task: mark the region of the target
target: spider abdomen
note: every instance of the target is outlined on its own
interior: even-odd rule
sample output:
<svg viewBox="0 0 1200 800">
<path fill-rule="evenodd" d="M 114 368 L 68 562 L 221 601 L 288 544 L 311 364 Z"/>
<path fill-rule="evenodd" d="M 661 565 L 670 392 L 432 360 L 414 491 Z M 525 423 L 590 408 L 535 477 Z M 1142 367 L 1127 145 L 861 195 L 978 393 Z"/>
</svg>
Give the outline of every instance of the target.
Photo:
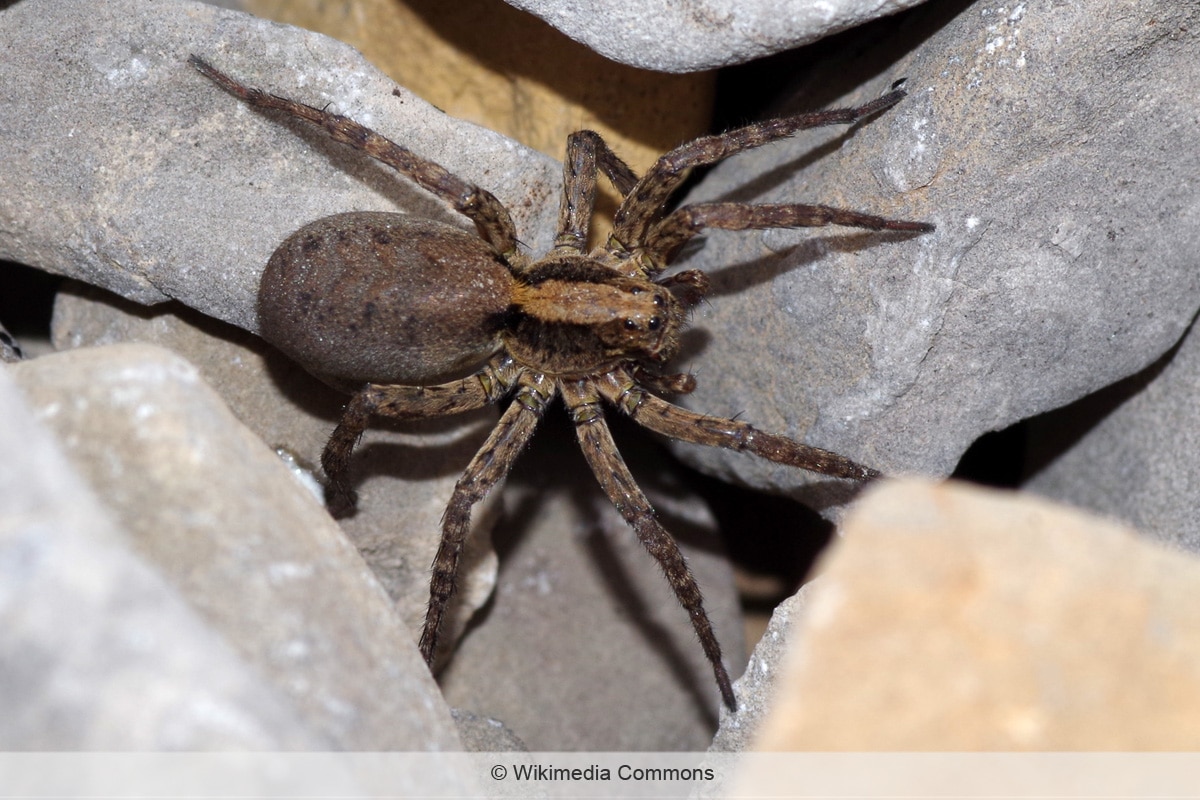
<svg viewBox="0 0 1200 800">
<path fill-rule="evenodd" d="M 514 282 L 506 266 L 483 240 L 459 228 L 411 215 L 377 212 L 352 212 L 319 219 L 295 231 L 274 252 L 261 279 L 258 302 L 259 323 L 262 336 L 314 374 L 338 385 L 369 383 L 427 385 L 471 374 L 498 349 Z"/>
</svg>

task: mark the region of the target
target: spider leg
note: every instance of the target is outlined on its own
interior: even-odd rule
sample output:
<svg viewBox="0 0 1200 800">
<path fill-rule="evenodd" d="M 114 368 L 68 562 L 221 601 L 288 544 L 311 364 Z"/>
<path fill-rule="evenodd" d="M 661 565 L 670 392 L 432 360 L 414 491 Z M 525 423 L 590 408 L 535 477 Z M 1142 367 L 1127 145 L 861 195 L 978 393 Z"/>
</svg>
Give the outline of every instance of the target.
<svg viewBox="0 0 1200 800">
<path fill-rule="evenodd" d="M 459 561 L 470 526 L 471 510 L 509 471 L 516 458 L 528 442 L 555 392 L 553 384 L 542 375 L 525 371 L 520 375 L 520 388 L 498 423 L 457 482 L 443 518 L 443 533 L 432 567 L 429 604 L 419 644 L 422 655 L 430 666 L 434 664 L 440 627 L 454 590 Z"/>
<path fill-rule="evenodd" d="M 597 380 L 597 389 L 603 397 L 642 426 L 669 437 L 698 444 L 748 452 L 770 461 L 836 477 L 864 481 L 880 477 L 879 472 L 835 453 L 807 445 L 784 436 L 764 432 L 745 422 L 699 414 L 674 405 L 639 389 L 628 373 L 618 369 Z"/>
<path fill-rule="evenodd" d="M 646 549 L 661 567 L 678 601 L 689 614 L 693 627 L 710 662 L 724 702 L 733 711 L 737 706 L 730 679 L 722 660 L 721 649 L 704 608 L 700 589 L 675 541 L 657 520 L 651 504 L 637 485 L 617 449 L 603 415 L 598 392 L 589 379 L 561 383 L 561 391 L 565 402 L 571 413 L 580 446 L 595 476 L 606 494 Z"/>
<path fill-rule="evenodd" d="M 352 146 L 400 172 L 474 222 L 482 237 L 502 256 L 508 257 L 517 252 L 516 230 L 510 214 L 500 201 L 488 191 L 460 179 L 438 164 L 422 157 L 348 118 L 245 86 L 212 66 L 197 56 L 191 55 L 188 60 L 193 67 L 227 91 L 252 106 L 280 111 L 324 129 L 333 140 Z"/>
<path fill-rule="evenodd" d="M 480 371 L 463 379 L 433 386 L 411 386 L 368 384 L 355 394 L 347 405 L 322 454 L 321 463 L 329 482 L 331 494 L 331 511 L 338 516 L 354 507 L 354 497 L 345 480 L 354 448 L 374 415 L 403 419 L 444 416 L 473 410 L 497 401 L 507 394 L 516 384 L 519 369 L 509 358 L 501 358 L 487 365 Z"/>
<path fill-rule="evenodd" d="M 823 110 L 763 121 L 716 135 L 703 137 L 684 144 L 662 156 L 626 195 L 614 218 L 614 236 L 628 251 L 643 246 L 655 216 L 672 194 L 684 181 L 693 168 L 718 162 L 730 156 L 792 135 L 800 130 L 829 125 L 848 125 L 893 106 L 907 94 L 902 90 L 894 90 L 872 101 L 853 108 Z"/>
<path fill-rule="evenodd" d="M 559 216 L 559 231 L 554 246 L 579 253 L 586 252 L 588 235 L 595 197 L 597 171 L 601 171 L 609 178 L 623 197 L 631 190 L 638 180 L 636 175 L 611 149 L 597 132 L 582 129 L 569 135 L 564 163 L 564 187 Z"/>
<path fill-rule="evenodd" d="M 634 365 L 632 372 L 632 376 L 639 385 L 650 387 L 651 391 L 663 394 L 688 394 L 696 389 L 696 381 L 694 376 L 688 373 L 659 373 L 640 365 Z"/>
<path fill-rule="evenodd" d="M 934 230 L 934 225 L 922 222 L 894 220 L 870 214 L 820 205 L 774 204 L 752 205 L 726 202 L 695 204 L 678 209 L 653 226 L 646 236 L 645 247 L 657 264 L 666 264 L 684 243 L 706 228 L 733 230 L 809 227 L 837 225 L 875 230 L 886 230 L 922 233 Z"/>
<path fill-rule="evenodd" d="M 701 301 L 707 293 L 710 287 L 710 281 L 707 275 L 699 270 L 684 270 L 655 281 L 660 285 L 669 289 L 672 293 L 687 309 L 691 309 Z M 660 269 L 656 266 L 652 266 L 654 272 Z M 653 259 L 649 263 L 654 264 Z"/>
</svg>

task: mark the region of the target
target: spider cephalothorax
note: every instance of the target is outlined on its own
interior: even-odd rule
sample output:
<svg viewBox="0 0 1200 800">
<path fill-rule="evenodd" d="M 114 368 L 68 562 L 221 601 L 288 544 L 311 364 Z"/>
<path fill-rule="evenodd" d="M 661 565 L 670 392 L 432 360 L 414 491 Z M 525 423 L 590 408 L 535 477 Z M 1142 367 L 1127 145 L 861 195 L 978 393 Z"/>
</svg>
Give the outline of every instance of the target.
<svg viewBox="0 0 1200 800">
<path fill-rule="evenodd" d="M 754 453 L 771 461 L 843 478 L 867 481 L 878 473 L 841 456 L 757 429 L 744 422 L 696 414 L 656 396 L 693 390 L 691 375 L 665 373 L 662 367 L 676 353 L 688 310 L 704 296 L 708 283 L 703 273 L 691 269 L 666 277 L 661 274 L 684 243 L 707 227 L 734 230 L 835 225 L 919 233 L 933 226 L 816 205 L 694 204 L 664 214 L 667 201 L 691 170 L 810 127 L 851 123 L 888 108 L 905 96 L 898 89 L 856 108 L 823 111 L 772 120 L 689 142 L 667 153 L 639 179 L 594 132 L 580 131 L 568 137 L 559 228 L 553 249 L 535 260 L 520 250 L 510 213 L 493 195 L 345 117 L 248 88 L 193 55 L 190 64 L 242 101 L 306 120 L 400 172 L 452 206 L 476 225 L 478 238 L 447 224 L 400 214 L 355 211 L 311 222 L 287 238 L 273 254 L 261 280 L 258 308 L 262 335 L 318 377 L 354 394 L 321 457 L 333 501 L 343 506 L 353 501 L 345 479 L 353 448 L 374 414 L 401 419 L 459 413 L 511 398 L 497 425 L 458 481 L 443 520 L 443 536 L 432 567 L 430 600 L 419 647 L 432 664 L 442 619 L 452 594 L 472 508 L 506 474 L 553 398 L 561 396 L 571 416 L 582 451 L 604 491 L 658 563 L 693 623 L 727 706 L 735 708 L 733 690 L 695 580 L 617 451 L 603 416 L 605 405 L 667 437 Z M 607 244 L 589 252 L 586 246 L 598 172 L 605 174 L 623 197 Z"/>
</svg>

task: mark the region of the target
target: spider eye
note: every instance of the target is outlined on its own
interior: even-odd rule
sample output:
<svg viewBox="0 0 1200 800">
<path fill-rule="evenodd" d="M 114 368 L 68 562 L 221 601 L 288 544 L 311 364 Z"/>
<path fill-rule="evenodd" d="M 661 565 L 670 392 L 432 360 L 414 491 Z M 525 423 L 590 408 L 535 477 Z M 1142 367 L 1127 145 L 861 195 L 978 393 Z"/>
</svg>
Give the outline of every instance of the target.
<svg viewBox="0 0 1200 800">
<path fill-rule="evenodd" d="M 662 321 L 660 317 L 655 316 L 650 319 L 648 323 L 648 329 L 651 331 L 656 331 L 661 327 Z"/>
<path fill-rule="evenodd" d="M 624 321 L 624 328 L 627 330 L 633 331 L 638 329 L 637 323 L 632 319 L 626 318 Z"/>
</svg>

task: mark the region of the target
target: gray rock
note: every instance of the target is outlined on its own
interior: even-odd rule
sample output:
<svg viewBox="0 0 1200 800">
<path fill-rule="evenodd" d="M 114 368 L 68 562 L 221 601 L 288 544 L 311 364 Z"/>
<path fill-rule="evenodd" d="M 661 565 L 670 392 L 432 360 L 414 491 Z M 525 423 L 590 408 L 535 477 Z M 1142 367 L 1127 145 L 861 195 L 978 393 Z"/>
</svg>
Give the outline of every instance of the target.
<svg viewBox="0 0 1200 800">
<path fill-rule="evenodd" d="M 1200 411 L 1196 402 L 1196 386 L 1200 378 L 1200 340 L 1193 329 L 1168 361 L 1128 382 L 1065 411 L 1032 421 L 1028 431 L 1038 459 L 1050 457 L 1053 444 L 1067 447 L 1023 485 L 1026 490 L 1127 522 L 1146 535 L 1183 549 L 1200 553 L 1200 521 L 1195 512 L 1200 499 Z M 1088 430 L 1072 421 L 1095 423 Z"/>
<path fill-rule="evenodd" d="M 441 750 L 461 748 L 449 713 L 414 643 L 379 584 L 320 504 L 258 437 L 241 425 L 191 365 L 167 351 L 140 344 L 83 349 L 35 359 L 9 368 L 41 421 L 51 429 L 130 537 L 135 550 L 156 568 L 222 638 L 296 708 L 307 728 L 339 750 Z"/>
<path fill-rule="evenodd" d="M 480 716 L 471 712 L 459 709 L 452 709 L 452 715 L 466 750 L 473 752 L 490 752 L 494 753 L 505 752 L 527 752 L 527 748 L 519 738 L 499 720 Z"/>
<path fill-rule="evenodd" d="M 803 614 L 818 580 L 803 585 L 798 592 L 785 600 L 774 609 L 767 627 L 752 653 L 742 676 L 735 682 L 734 687 L 738 700 L 738 709 L 734 713 L 722 707 L 719 728 L 709 749 L 710 753 L 739 752 L 749 749 L 764 719 L 770 712 L 774 698 L 775 683 L 784 656 L 789 650 L 793 620 Z"/>
<path fill-rule="evenodd" d="M 580 4 L 558 0 L 506 0 L 512 5 L 534 14 L 581 43 L 615 61 L 661 72 L 694 72 L 739 63 L 797 47 L 873 19 L 916 5 L 919 0 L 831 0 L 819 3 L 803 0 L 772 2 L 765 0 L 703 0 L 638 2 L 629 0 L 606 0 L 600 3 Z"/>
<path fill-rule="evenodd" d="M 0 483 L 0 707 L 0 748 L 25 751 L 276 750 L 322 750 L 332 743 L 306 728 L 281 692 L 238 656 L 180 597 L 178 591 L 132 549 L 126 535 L 73 468 L 21 394 L 13 374 L 28 367 L 0 366 Z M 63 398 L 63 405 L 78 405 L 83 397 Z"/>
<path fill-rule="evenodd" d="M 0 362 L 9 363 L 14 363 L 24 359 L 24 352 L 14 337 L 0 323 Z"/>
<path fill-rule="evenodd" d="M 450 705 L 504 722 L 531 751 L 578 750 L 704 750 L 711 740 L 720 701 L 716 684 L 690 623 L 657 566 L 597 486 L 562 415 L 552 415 L 513 471 L 505 494 L 509 513 L 494 532 L 501 568 L 494 599 L 465 636 L 439 677 Z M 699 584 L 732 677 L 740 675 L 745 661 L 741 616 L 729 565 L 714 538 L 714 523 L 703 502 L 687 489 L 647 439 L 617 430 L 621 451 L 668 531 L 676 537 Z"/>
<path fill-rule="evenodd" d="M 513 209 L 520 236 L 532 246 L 548 246 L 556 213 L 558 167 L 550 160 L 488 131 L 446 116 L 388 80 L 348 46 L 327 37 L 210 6 L 170 0 L 155 4 L 151 14 L 140 0 L 24 0 L 0 12 L 0 38 L 7 54 L 0 65 L 0 100 L 6 109 L 5 139 L 22 143 L 0 162 L 0 257 L 74 277 L 147 305 L 174 298 L 206 314 L 254 331 L 257 282 L 270 254 L 285 237 L 305 223 L 339 211 L 403 209 L 468 225 L 418 187 L 352 149 L 244 106 L 185 63 L 194 52 L 251 85 L 346 114 L 493 191 Z"/>
<path fill-rule="evenodd" d="M 834 229 L 806 232 L 712 233 L 682 265 L 707 270 L 717 288 L 695 319 L 703 337 L 691 356 L 701 384 L 686 404 L 711 414 L 731 413 L 893 472 L 948 473 L 976 437 L 1081 397 L 1143 368 L 1177 341 L 1200 306 L 1200 277 L 1194 255 L 1200 247 L 1200 156 L 1190 121 L 1200 76 L 1193 35 L 1200 9 L 1164 0 L 1127 14 L 1120 6 L 975 5 L 946 20 L 943 6 L 917 10 L 889 40 L 847 47 L 854 58 L 821 64 L 786 109 L 860 103 L 906 76 L 909 96 L 896 107 L 852 131 L 824 130 L 733 159 L 712 171 L 688 199 L 775 202 L 817 202 L 937 223 L 936 233 L 911 238 Z M 700 467 L 759 486 L 793 489 L 810 478 L 742 455 L 680 446 L 679 453 Z M 830 501 L 813 487 L 799 495 L 817 506 Z"/>
</svg>

